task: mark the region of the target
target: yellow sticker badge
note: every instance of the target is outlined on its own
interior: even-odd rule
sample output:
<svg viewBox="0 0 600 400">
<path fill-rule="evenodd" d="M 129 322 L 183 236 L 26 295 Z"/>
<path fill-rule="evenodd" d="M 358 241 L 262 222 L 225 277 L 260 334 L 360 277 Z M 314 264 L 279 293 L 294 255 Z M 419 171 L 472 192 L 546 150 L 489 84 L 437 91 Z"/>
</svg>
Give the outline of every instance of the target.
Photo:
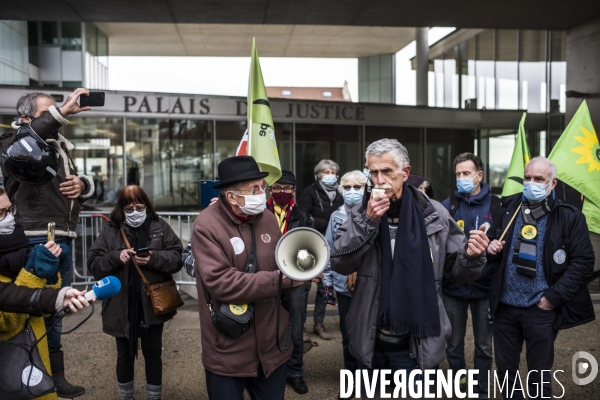
<svg viewBox="0 0 600 400">
<path fill-rule="evenodd" d="M 530 240 L 536 237 L 537 233 L 537 230 L 535 226 L 531 225 L 525 225 L 522 229 L 521 233 L 523 238 Z"/>
<path fill-rule="evenodd" d="M 458 219 L 457 224 L 462 231 L 464 232 L 464 222 L 463 220 L 459 220 Z"/>
<path fill-rule="evenodd" d="M 232 313 L 236 315 L 240 315 L 244 314 L 247 310 L 248 309 L 248 305 L 247 304 L 243 304 L 239 305 L 230 304 L 229 306 Z"/>
</svg>

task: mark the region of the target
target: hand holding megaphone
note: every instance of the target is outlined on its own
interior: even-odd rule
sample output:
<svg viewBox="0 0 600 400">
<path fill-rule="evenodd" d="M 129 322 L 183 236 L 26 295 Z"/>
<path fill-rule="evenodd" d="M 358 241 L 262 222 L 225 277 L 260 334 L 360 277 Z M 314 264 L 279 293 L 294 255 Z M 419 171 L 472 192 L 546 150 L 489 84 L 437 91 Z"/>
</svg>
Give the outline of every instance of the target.
<svg viewBox="0 0 600 400">
<path fill-rule="evenodd" d="M 314 283 L 318 283 L 323 277 L 323 274 L 321 274 L 317 277 L 307 281 L 300 281 L 291 279 L 287 276 L 284 274 L 282 281 L 282 288 L 296 288 L 301 286 L 310 285 L 314 282 Z"/>
</svg>

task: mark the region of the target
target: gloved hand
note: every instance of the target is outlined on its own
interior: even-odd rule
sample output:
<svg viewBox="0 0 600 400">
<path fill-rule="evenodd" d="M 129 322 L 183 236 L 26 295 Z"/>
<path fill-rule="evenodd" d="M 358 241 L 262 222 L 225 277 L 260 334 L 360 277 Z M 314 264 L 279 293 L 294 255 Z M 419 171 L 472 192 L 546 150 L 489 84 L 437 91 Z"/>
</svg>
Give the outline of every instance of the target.
<svg viewBox="0 0 600 400">
<path fill-rule="evenodd" d="M 43 245 L 38 245 L 33 248 L 28 261 L 25 267 L 26 270 L 36 276 L 46 279 L 48 284 L 55 284 L 57 281 L 57 275 L 60 264 L 60 259 L 51 251 Z M 61 253 L 67 250 L 66 245 L 61 245 Z"/>
<path fill-rule="evenodd" d="M 326 303 L 330 305 L 336 305 L 336 299 L 334 296 L 333 286 L 324 286 L 323 289 L 323 293 Z"/>
</svg>

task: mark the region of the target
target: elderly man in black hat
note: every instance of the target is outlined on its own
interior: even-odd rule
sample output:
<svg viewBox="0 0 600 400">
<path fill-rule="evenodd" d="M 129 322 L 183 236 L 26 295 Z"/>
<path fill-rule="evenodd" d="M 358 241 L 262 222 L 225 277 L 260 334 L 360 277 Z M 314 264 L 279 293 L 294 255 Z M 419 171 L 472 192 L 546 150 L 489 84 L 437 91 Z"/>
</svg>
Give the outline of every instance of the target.
<svg viewBox="0 0 600 400">
<path fill-rule="evenodd" d="M 293 172 L 283 169 L 281 178 L 270 187 L 271 197 L 266 206 L 275 216 L 282 234 L 299 227 L 313 227 L 313 221 L 309 213 L 295 205 L 293 196 L 296 188 L 296 180 Z M 296 289 L 284 298 L 284 302 L 292 320 L 292 340 L 294 347 L 292 355 L 287 364 L 287 381 L 296 393 L 303 394 L 308 393 L 308 388 L 303 379 L 303 337 L 304 331 L 303 323 L 305 319 L 306 307 L 305 291 L 303 287 Z"/>
<path fill-rule="evenodd" d="M 282 234 L 275 216 L 266 210 L 265 177 L 269 174 L 261 172 L 255 160 L 248 156 L 229 157 L 218 165 L 220 183 L 214 187 L 220 189 L 219 201 L 199 214 L 194 224 L 192 236 L 192 250 L 195 262 L 199 298 L 208 300 L 203 285 L 212 300 L 211 309 L 217 311 L 223 306 L 237 316 L 253 308 L 253 319 L 240 336 L 233 338 L 213 324 L 209 307 L 199 306 L 203 364 L 205 368 L 208 394 L 210 399 L 222 399 L 243 400 L 243 393 L 246 388 L 254 399 L 283 399 L 286 381 L 286 364 L 293 350 L 286 346 L 286 328 L 288 324 L 288 313 L 280 307 L 280 283 L 284 293 L 304 285 L 303 282 L 292 281 L 280 274 L 275 261 L 275 248 Z M 246 273 L 246 266 L 251 254 L 255 255 L 258 267 L 255 273 Z"/>
</svg>

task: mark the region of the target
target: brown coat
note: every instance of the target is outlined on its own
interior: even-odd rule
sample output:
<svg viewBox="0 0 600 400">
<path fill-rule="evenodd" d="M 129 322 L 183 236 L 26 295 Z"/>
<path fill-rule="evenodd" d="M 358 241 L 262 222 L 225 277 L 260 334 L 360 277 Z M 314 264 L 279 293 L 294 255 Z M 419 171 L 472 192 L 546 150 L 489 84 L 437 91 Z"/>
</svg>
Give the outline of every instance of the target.
<svg viewBox="0 0 600 400">
<path fill-rule="evenodd" d="M 217 375 L 236 377 L 257 377 L 260 363 L 267 378 L 277 368 L 285 363 L 291 356 L 291 347 L 282 354 L 278 349 L 276 343 L 276 317 L 279 274 L 274 255 L 276 246 L 281 234 L 275 217 L 268 210 L 254 217 L 247 223 L 242 223 L 232 212 L 224 201 L 220 200 L 200 213 L 194 224 L 192 238 L 192 251 L 195 259 L 196 276 L 203 280 L 213 300 L 213 309 L 217 309 L 223 304 L 255 304 L 254 325 L 235 340 L 221 333 L 213 326 L 209 310 L 204 301 L 204 293 L 198 278 L 197 284 L 201 330 L 202 360 L 206 369 Z M 250 223 L 255 226 L 256 246 L 259 271 L 255 274 L 248 274 L 244 272 L 246 262 L 252 247 Z M 285 329 L 288 321 L 288 313 L 280 307 L 280 345 L 283 346 Z"/>
</svg>

